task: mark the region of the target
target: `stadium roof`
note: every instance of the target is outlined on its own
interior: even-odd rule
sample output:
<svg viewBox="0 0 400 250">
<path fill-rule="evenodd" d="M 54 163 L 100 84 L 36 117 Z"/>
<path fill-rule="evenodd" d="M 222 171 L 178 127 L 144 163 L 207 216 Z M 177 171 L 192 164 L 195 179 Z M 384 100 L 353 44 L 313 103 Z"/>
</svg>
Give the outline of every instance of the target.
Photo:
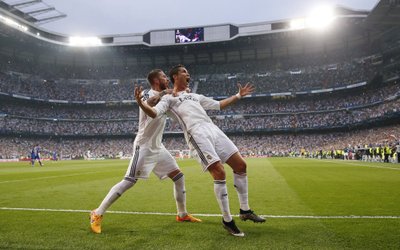
<svg viewBox="0 0 400 250">
<path fill-rule="evenodd" d="M 135 45 L 164 46 L 175 45 L 176 41 L 176 29 L 181 29 L 182 27 L 158 30 L 154 30 L 146 33 L 126 34 L 122 34 L 94 37 L 69 37 L 66 35 L 48 31 L 29 21 L 24 13 L 21 18 L 21 13 L 12 11 L 8 8 L 0 8 L 0 21 L 38 39 L 54 43 L 65 45 L 93 46 L 104 45 L 109 45 L 113 46 L 120 45 Z M 243 24 L 238 25 L 229 23 L 204 26 L 204 42 L 215 42 L 228 41 L 245 36 L 253 36 L 265 34 L 271 34 L 300 29 L 307 29 L 311 27 L 307 18 L 299 18 L 301 27 L 293 27 L 292 24 L 293 19 L 285 19 L 277 21 L 267 21 L 255 23 Z M 341 19 L 358 19 L 362 20 L 366 18 L 369 12 L 367 11 L 358 11 L 338 6 L 335 9 L 334 18 Z M 314 25 L 320 23 L 320 19 L 313 20 Z M 325 18 L 319 13 L 320 18 Z M 27 1 L 25 4 L 29 4 Z"/>
<path fill-rule="evenodd" d="M 57 21 L 39 25 L 47 31 L 64 34 L 71 36 L 99 36 L 114 34 L 144 33 L 150 30 L 174 28 L 192 26 L 204 26 L 224 23 L 241 24 L 297 18 L 307 16 L 311 10 L 323 3 L 331 5 L 342 5 L 355 10 L 371 10 L 378 0 L 327 0 L 323 1 L 309 0 L 286 0 L 278 1 L 266 0 L 262 1 L 256 0 L 248 0 L 245 4 L 238 2 L 233 3 L 228 0 L 214 1 L 210 0 L 196 1 L 186 1 L 182 0 L 170 1 L 98 1 L 90 0 L 86 1 L 76 0 L 44 0 L 53 6 L 46 7 L 47 4 L 40 0 L 0 0 L 11 6 L 21 3 L 32 3 L 17 7 L 20 11 L 29 12 L 52 9 L 54 5 L 63 12 L 68 14 L 68 17 Z M 64 16 L 63 13 L 46 13 L 52 18 Z M 34 21 L 40 17 L 37 12 L 32 14 Z M 41 8 L 35 7 L 42 4 Z M 178 8 L 173 6 L 183 6 Z"/>
<path fill-rule="evenodd" d="M 373 10 L 367 18 L 367 22 L 372 25 L 384 26 L 385 27 L 395 26 L 399 26 L 400 22 L 400 1 L 398 0 L 381 0 Z"/>
<path fill-rule="evenodd" d="M 25 0 L 16 2 L 12 0 L 12 2 L 4 0 L 0 0 L 0 8 L 8 11 L 28 22 L 38 25 L 54 21 L 63 18 L 67 17 L 67 15 L 59 11 L 54 7 L 49 5 L 45 2 L 41 0 Z"/>
<path fill-rule="evenodd" d="M 24 26 L 11 27 L 1 20 L 4 11 L 0 7 L 0 38 L 0 53 L 7 55 L 16 55 L 30 58 L 35 57 L 50 63 L 63 57 L 60 53 L 71 53 L 72 57 L 65 56 L 65 63 L 73 63 L 88 55 L 88 50 L 93 57 L 118 56 L 120 52 L 125 55 L 129 54 L 134 58 L 140 56 L 143 63 L 152 62 L 156 63 L 173 61 L 177 58 L 181 61 L 186 58 L 195 62 L 206 61 L 214 62 L 214 57 L 221 61 L 229 61 L 233 58 L 248 59 L 274 57 L 282 57 L 310 53 L 317 53 L 346 48 L 354 48 L 367 44 L 372 45 L 375 40 L 389 39 L 398 33 L 389 31 L 399 29 L 400 23 L 397 13 L 400 3 L 394 4 L 388 0 L 382 0 L 371 12 L 365 11 L 359 11 L 338 7 L 341 14 L 334 26 L 324 32 L 315 32 L 311 30 L 294 30 L 290 28 L 290 19 L 271 22 L 263 22 L 239 25 L 225 24 L 208 26 L 209 31 L 220 31 L 215 33 L 221 39 L 221 29 L 227 38 L 193 44 L 174 44 L 174 29 L 166 30 L 155 30 L 142 34 L 120 35 L 100 37 L 107 45 L 112 45 L 117 49 L 107 48 L 89 50 L 71 49 L 65 46 L 60 47 L 56 44 L 68 45 L 68 36 L 52 32 L 43 31 L 40 27 L 31 24 L 18 18 L 19 23 L 29 26 L 29 33 L 23 30 Z M 172 44 L 161 45 L 152 43 L 157 40 L 164 41 L 165 37 L 169 39 L 172 33 Z M 11 12 L 8 16 L 15 16 Z M 55 53 L 48 53 L 54 49 Z M 112 59 L 106 59 L 112 63 Z M 392 25 L 392 28 L 385 25 Z M 120 60 L 116 57 L 115 61 Z"/>
<path fill-rule="evenodd" d="M 315 8 L 321 5 L 342 5 L 355 10 L 365 10 L 370 11 L 379 0 L 282 0 L 278 1 L 272 0 L 253 0 L 239 1 L 221 0 L 217 1 L 209 0 L 198 1 L 194 0 L 154 1 L 126 1 L 88 0 L 84 1 L 78 0 L 45 0 L 69 15 L 67 18 L 41 26 L 49 30 L 70 35 L 77 35 L 84 36 L 137 33 L 143 33 L 151 30 L 176 28 L 191 26 L 206 26 L 224 23 L 241 24 L 297 18 L 306 16 Z"/>
</svg>

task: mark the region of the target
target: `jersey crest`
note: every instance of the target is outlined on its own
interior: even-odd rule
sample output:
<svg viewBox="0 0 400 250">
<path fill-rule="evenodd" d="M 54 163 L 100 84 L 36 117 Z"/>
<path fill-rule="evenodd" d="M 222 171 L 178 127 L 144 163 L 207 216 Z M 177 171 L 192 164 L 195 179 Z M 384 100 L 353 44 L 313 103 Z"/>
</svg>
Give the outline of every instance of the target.
<svg viewBox="0 0 400 250">
<path fill-rule="evenodd" d="M 150 89 L 145 89 L 143 92 L 143 98 L 142 96 L 143 101 L 147 101 L 145 100 L 149 99 L 149 93 Z"/>
</svg>

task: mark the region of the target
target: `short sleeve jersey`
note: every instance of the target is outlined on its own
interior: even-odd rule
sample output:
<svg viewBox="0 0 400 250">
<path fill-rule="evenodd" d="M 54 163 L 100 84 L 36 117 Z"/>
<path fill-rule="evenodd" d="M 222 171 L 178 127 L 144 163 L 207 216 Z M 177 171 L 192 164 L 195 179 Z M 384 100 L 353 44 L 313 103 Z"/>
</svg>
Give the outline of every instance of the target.
<svg viewBox="0 0 400 250">
<path fill-rule="evenodd" d="M 189 132 L 196 126 L 202 123 L 213 123 L 209 116 L 207 115 L 206 110 L 220 110 L 220 105 L 219 101 L 214 100 L 208 97 L 194 93 L 187 93 L 186 91 L 182 91 L 177 94 L 177 96 L 169 95 L 164 96 L 158 104 L 154 107 L 157 113 L 157 117 L 164 114 L 169 111 L 178 118 L 185 132 Z"/>
<path fill-rule="evenodd" d="M 146 146 L 153 149 L 160 149 L 162 145 L 161 140 L 162 142 L 162 135 L 165 127 L 166 121 L 166 117 L 165 113 L 162 114 L 153 119 L 145 114 L 145 112 L 141 109 L 139 109 L 139 125 L 138 132 L 135 139 L 135 144 L 142 146 Z M 147 99 L 159 93 L 154 90 L 146 90 L 141 94 Z"/>
</svg>

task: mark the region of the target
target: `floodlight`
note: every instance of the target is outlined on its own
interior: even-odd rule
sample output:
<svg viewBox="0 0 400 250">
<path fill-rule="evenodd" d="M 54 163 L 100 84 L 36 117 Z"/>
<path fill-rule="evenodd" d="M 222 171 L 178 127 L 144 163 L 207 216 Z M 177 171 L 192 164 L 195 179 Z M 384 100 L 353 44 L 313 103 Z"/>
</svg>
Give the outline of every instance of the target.
<svg viewBox="0 0 400 250">
<path fill-rule="evenodd" d="M 300 18 L 298 19 L 294 19 L 290 21 L 290 29 L 304 29 L 305 27 L 305 20 L 304 18 Z"/>
<path fill-rule="evenodd" d="M 101 39 L 97 37 L 82 37 L 76 36 L 74 37 L 69 37 L 69 45 L 74 46 L 98 46 L 102 45 Z"/>
<path fill-rule="evenodd" d="M 310 15 L 307 17 L 306 22 L 306 26 L 312 28 L 319 29 L 321 30 L 326 28 L 332 23 L 335 18 L 334 10 L 332 6 L 319 6 L 311 11 Z"/>
</svg>

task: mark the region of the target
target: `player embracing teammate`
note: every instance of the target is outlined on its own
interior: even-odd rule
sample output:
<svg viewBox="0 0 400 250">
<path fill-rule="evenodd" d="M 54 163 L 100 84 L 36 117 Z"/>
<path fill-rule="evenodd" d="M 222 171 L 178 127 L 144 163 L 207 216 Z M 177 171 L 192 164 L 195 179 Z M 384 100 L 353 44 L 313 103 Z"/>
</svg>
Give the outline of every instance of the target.
<svg viewBox="0 0 400 250">
<path fill-rule="evenodd" d="M 232 168 L 234 175 L 234 183 L 238 196 L 240 204 L 240 218 L 243 220 L 249 220 L 260 223 L 265 222 L 265 219 L 257 215 L 250 209 L 248 199 L 248 190 L 247 165 L 237 148 L 229 138 L 215 125 L 207 114 L 205 110 L 220 110 L 234 103 L 246 95 L 251 94 L 254 90 L 254 86 L 248 83 L 243 87 L 238 83 L 239 90 L 237 94 L 221 101 L 217 101 L 202 95 L 186 92 L 189 87 L 190 75 L 186 68 L 182 65 L 177 65 L 171 69 L 169 75 L 172 82 L 174 84 L 173 93 L 163 96 L 156 106 L 152 107 L 142 100 L 142 88 L 135 87 L 135 98 L 141 108 L 146 114 L 154 119 L 164 115 L 167 111 L 171 113 L 174 118 L 178 120 L 184 132 L 186 140 L 189 146 L 197 155 L 197 159 L 202 166 L 204 171 L 208 171 L 214 180 L 214 190 L 216 198 L 223 216 L 222 223 L 223 227 L 231 234 L 235 236 L 244 236 L 244 234 L 236 225 L 230 212 L 229 202 L 226 181 L 226 176 L 223 163 L 227 163 Z"/>
<path fill-rule="evenodd" d="M 140 179 L 147 179 L 152 171 L 157 176 L 161 179 L 168 177 L 174 182 L 174 193 L 177 209 L 176 221 L 181 222 L 201 222 L 201 220 L 196 218 L 188 213 L 186 209 L 186 196 L 184 175 L 179 168 L 175 160 L 167 150 L 162 143 L 162 135 L 166 122 L 166 115 L 164 114 L 159 116 L 155 119 L 148 117 L 144 112 L 140 110 L 139 115 L 139 126 L 133 147 L 133 154 L 124 178 L 112 187 L 99 206 L 90 213 L 90 225 L 93 232 L 98 234 L 102 232 L 102 225 L 103 216 L 111 205 L 126 191 L 134 186 Z M 151 86 L 150 90 L 143 91 L 141 100 L 144 103 L 152 103 L 164 93 L 168 88 L 169 80 L 163 71 L 157 69 L 150 72 L 148 76 L 148 81 Z"/>
</svg>

